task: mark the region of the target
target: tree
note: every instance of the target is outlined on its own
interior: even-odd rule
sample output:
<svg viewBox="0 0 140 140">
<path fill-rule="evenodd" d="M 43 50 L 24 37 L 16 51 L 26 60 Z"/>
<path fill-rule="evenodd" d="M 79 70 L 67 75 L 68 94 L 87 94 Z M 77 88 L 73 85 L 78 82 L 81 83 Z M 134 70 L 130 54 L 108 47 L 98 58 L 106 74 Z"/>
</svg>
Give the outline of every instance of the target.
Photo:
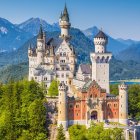
<svg viewBox="0 0 140 140">
<path fill-rule="evenodd" d="M 69 129 L 70 139 L 73 140 L 87 140 L 86 137 L 86 133 L 87 131 L 85 126 L 84 125 L 80 125 L 76 124 L 78 125 L 72 125 Z"/>
<path fill-rule="evenodd" d="M 58 84 L 59 84 L 57 80 L 53 80 L 51 83 L 51 84 L 48 90 L 48 95 L 52 97 L 53 96 L 58 96 L 59 91 L 58 90 Z"/>
<path fill-rule="evenodd" d="M 63 126 L 61 123 L 58 129 L 58 133 L 56 139 L 57 140 L 65 140 L 65 136 Z"/>
<path fill-rule="evenodd" d="M 46 117 L 46 110 L 43 104 L 42 100 L 38 99 L 35 99 L 30 105 L 28 111 L 29 109 L 29 122 L 31 135 L 32 134 L 34 135 L 31 137 L 34 137 L 38 135 L 38 134 L 42 132 L 43 133 L 45 133 L 45 129 Z"/>
<path fill-rule="evenodd" d="M 46 120 L 46 109 L 44 106 L 44 95 L 41 88 L 40 87 L 35 81 L 29 81 L 31 82 L 25 81 L 20 81 L 18 82 L 10 82 L 9 84 L 1 85 L 0 88 L 0 139 L 5 140 L 46 140 L 47 135 L 46 124 L 45 126 Z"/>
</svg>

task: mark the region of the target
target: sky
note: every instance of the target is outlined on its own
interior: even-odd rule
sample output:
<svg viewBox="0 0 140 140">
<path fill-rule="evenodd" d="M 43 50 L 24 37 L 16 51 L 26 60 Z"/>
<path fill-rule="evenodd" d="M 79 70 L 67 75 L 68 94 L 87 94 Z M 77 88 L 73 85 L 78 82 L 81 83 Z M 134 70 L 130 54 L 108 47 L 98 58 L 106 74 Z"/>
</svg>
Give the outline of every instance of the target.
<svg viewBox="0 0 140 140">
<path fill-rule="evenodd" d="M 43 19 L 50 23 L 58 22 L 59 17 L 60 13 L 63 9 L 66 2 L 70 17 L 71 23 L 73 27 L 83 30 L 90 27 L 95 26 L 96 26 L 103 29 L 103 31 L 115 38 L 131 39 L 136 40 L 140 40 L 140 0 L 0 0 L 0 17 L 7 19 L 13 23 L 20 23 L 32 17 L 38 17 Z"/>
</svg>

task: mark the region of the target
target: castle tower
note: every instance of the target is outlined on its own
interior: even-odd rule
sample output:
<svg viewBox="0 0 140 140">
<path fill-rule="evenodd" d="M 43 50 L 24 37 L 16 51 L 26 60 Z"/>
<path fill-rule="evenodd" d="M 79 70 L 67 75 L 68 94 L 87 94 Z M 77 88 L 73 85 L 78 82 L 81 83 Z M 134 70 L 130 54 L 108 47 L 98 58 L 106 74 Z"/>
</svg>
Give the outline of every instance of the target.
<svg viewBox="0 0 140 140">
<path fill-rule="evenodd" d="M 38 65 L 44 62 L 44 58 L 45 44 L 45 35 L 46 37 L 45 33 L 43 33 L 42 25 L 41 24 L 40 29 L 37 39 L 37 63 Z"/>
<path fill-rule="evenodd" d="M 69 31 L 71 24 L 69 20 L 69 16 L 66 5 L 65 6 L 63 13 L 62 12 L 59 20 L 59 24 L 61 29 L 61 33 L 60 37 L 62 38 L 66 38 L 69 39 L 70 38 Z"/>
<path fill-rule="evenodd" d="M 106 46 L 108 42 L 108 38 L 102 31 L 98 31 L 100 32 L 95 36 L 94 41 L 95 48 L 95 52 L 90 54 L 92 65 L 92 80 L 94 80 L 102 87 L 100 88 L 106 89 L 107 94 L 108 93 L 110 92 L 109 83 L 109 62 L 112 56 L 112 53 L 107 52 L 107 50 Z"/>
<path fill-rule="evenodd" d="M 68 125 L 67 112 L 67 87 L 64 82 L 61 82 L 59 86 L 59 93 L 58 108 L 58 127 L 61 123 L 63 126 L 64 130 L 67 130 Z"/>
<path fill-rule="evenodd" d="M 124 84 L 126 83 L 121 83 L 123 84 L 119 85 L 119 123 L 127 125 L 128 123 L 128 96 L 127 89 L 127 85 Z"/>
</svg>

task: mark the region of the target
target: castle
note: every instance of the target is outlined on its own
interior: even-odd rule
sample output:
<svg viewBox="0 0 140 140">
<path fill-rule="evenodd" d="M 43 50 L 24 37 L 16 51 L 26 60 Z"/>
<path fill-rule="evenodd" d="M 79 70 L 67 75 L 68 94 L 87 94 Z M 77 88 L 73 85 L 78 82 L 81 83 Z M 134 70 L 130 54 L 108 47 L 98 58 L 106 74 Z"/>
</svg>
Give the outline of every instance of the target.
<svg viewBox="0 0 140 140">
<path fill-rule="evenodd" d="M 109 85 L 109 61 L 111 60 L 112 54 L 109 52 L 107 50 L 108 37 L 101 30 L 94 38 L 95 52 L 91 52 L 90 56 L 92 65 L 84 64 L 80 64 L 77 73 L 75 69 L 76 59 L 74 48 L 70 43 L 71 37 L 69 34 L 69 30 L 71 25 L 68 12 L 66 5 L 61 15 L 59 20 L 59 24 L 61 29 L 61 33 L 58 39 L 56 40 L 53 38 L 50 39 L 46 38 L 46 35 L 41 26 L 37 39 L 37 45 L 34 49 L 30 47 L 28 50 L 29 64 L 29 80 L 33 79 L 39 83 L 43 83 L 46 88 L 49 87 L 52 80 L 55 79 L 59 80 L 60 84 L 59 86 L 58 107 L 58 127 L 61 123 L 66 130 L 69 125 L 76 124 L 82 124 L 88 127 L 92 121 L 99 122 L 106 122 L 104 121 L 116 122 L 127 125 L 128 117 L 128 100 L 127 87 L 123 82 L 119 87 L 119 95 L 117 96 L 110 94 Z"/>
</svg>

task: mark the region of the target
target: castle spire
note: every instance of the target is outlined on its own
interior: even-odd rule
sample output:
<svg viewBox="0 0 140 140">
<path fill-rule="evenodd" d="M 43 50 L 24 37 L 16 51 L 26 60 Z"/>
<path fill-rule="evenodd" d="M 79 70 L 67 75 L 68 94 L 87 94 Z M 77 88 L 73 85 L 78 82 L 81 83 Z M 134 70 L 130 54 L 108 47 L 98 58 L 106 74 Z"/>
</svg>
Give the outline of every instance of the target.
<svg viewBox="0 0 140 140">
<path fill-rule="evenodd" d="M 42 24 L 40 24 L 40 31 L 39 29 L 38 39 L 43 39 L 43 31 Z"/>
<path fill-rule="evenodd" d="M 71 24 L 69 18 L 69 16 L 66 4 L 65 5 L 64 9 L 60 17 L 59 24 L 61 29 L 61 33 L 60 37 L 65 39 L 65 38 L 69 39 L 70 38 L 69 31 Z"/>
</svg>

